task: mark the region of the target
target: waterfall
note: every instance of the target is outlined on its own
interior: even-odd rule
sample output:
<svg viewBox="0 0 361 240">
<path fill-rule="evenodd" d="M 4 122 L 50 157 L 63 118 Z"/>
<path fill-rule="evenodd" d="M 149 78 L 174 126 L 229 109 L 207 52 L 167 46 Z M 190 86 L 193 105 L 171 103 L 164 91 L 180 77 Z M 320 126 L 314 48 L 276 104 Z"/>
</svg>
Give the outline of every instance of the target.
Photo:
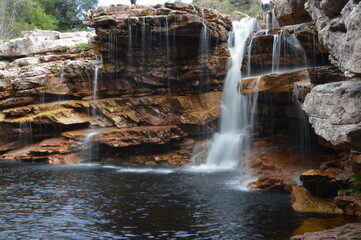
<svg viewBox="0 0 361 240">
<path fill-rule="evenodd" d="M 280 72 L 279 71 L 279 66 L 281 50 L 282 34 L 282 30 L 279 34 L 273 35 L 273 44 L 272 61 L 272 73 Z"/>
<path fill-rule="evenodd" d="M 282 30 L 277 34 L 273 36 L 273 40 L 272 63 L 272 73 L 276 73 L 280 72 L 306 68 L 310 65 L 309 60 L 306 54 L 303 46 L 294 34 L 287 34 L 287 30 L 283 31 Z"/>
<path fill-rule="evenodd" d="M 103 131 L 104 130 L 98 129 L 94 129 L 85 136 L 83 146 L 84 146 L 84 150 L 81 151 L 81 156 L 89 160 L 97 159 L 98 158 L 99 148 L 99 143 L 95 141 L 93 141 L 95 136 Z"/>
<path fill-rule="evenodd" d="M 63 84 L 64 83 L 65 69 L 65 61 L 61 67 L 60 80 L 60 84 Z M 58 96 L 58 101 L 62 101 L 63 99 L 63 97 L 60 93 Z"/>
<path fill-rule="evenodd" d="M 129 22 L 128 29 L 129 36 L 128 39 L 128 63 L 131 68 L 133 65 L 133 46 L 132 31 L 132 27 Z"/>
<path fill-rule="evenodd" d="M 256 25 L 254 19 L 242 19 L 241 21 L 232 23 L 233 31 L 230 35 L 228 42 L 229 49 L 231 54 L 231 64 L 226 77 L 221 108 L 221 121 L 220 132 L 215 134 L 207 159 L 207 165 L 214 165 L 222 167 L 235 167 L 241 159 L 245 156 L 250 149 L 251 142 L 250 127 L 252 118 L 249 113 L 249 108 L 253 106 L 249 98 L 240 94 L 237 90 L 237 86 L 238 82 L 241 78 L 241 67 L 244 49 L 246 40 L 250 34 L 254 29 Z"/>
<path fill-rule="evenodd" d="M 273 8 L 271 13 L 272 17 L 271 21 L 272 27 L 272 29 L 278 28 L 279 27 L 279 23 L 276 17 L 274 8 Z"/>
<path fill-rule="evenodd" d="M 20 122 L 19 127 L 19 145 L 20 147 L 24 147 L 33 143 L 33 137 L 32 139 L 33 134 L 32 127 L 31 123 L 25 122 Z"/>
<path fill-rule="evenodd" d="M 98 99 L 97 98 L 98 82 L 99 70 L 102 66 L 102 61 L 96 61 L 94 64 L 95 67 L 94 72 L 93 89 L 92 95 L 92 99 L 94 102 Z M 93 107 L 92 116 L 94 117 L 96 114 L 96 110 L 95 106 Z"/>
<path fill-rule="evenodd" d="M 247 51 L 247 68 L 246 73 L 248 78 L 251 74 L 251 61 L 252 49 L 253 41 L 254 39 L 252 38 L 249 44 Z"/>
<path fill-rule="evenodd" d="M 210 39 L 209 32 L 204 15 L 204 10 L 203 8 L 201 13 L 202 23 L 202 27 L 200 35 L 200 40 L 198 53 L 199 59 L 198 58 L 199 65 L 199 69 L 200 69 L 204 70 L 200 72 L 205 72 L 205 75 L 200 74 L 198 77 L 199 84 L 200 88 L 198 89 L 202 92 L 204 92 L 208 91 L 209 80 L 210 78 L 208 68 L 209 51 L 210 47 Z"/>
<path fill-rule="evenodd" d="M 307 163 L 307 159 L 311 159 L 311 145 L 312 147 L 311 141 L 312 141 L 310 133 L 310 127 L 307 114 L 304 111 L 301 107 L 302 103 L 299 99 L 299 95 L 300 89 L 302 92 L 302 86 L 300 86 L 294 85 L 293 94 L 293 105 L 297 114 L 297 129 L 299 129 L 298 135 L 298 140 L 300 148 L 303 150 L 303 156 L 302 156 L 305 162 L 303 163 Z"/>
<path fill-rule="evenodd" d="M 145 61 L 145 57 L 146 45 L 146 18 L 144 17 L 142 18 L 141 33 L 141 44 L 143 56 L 143 60 Z"/>
<path fill-rule="evenodd" d="M 170 47 L 169 38 L 169 26 L 168 17 L 165 17 L 165 29 L 166 45 L 166 60 L 169 61 L 170 59 L 170 49 L 169 45 Z"/>
</svg>

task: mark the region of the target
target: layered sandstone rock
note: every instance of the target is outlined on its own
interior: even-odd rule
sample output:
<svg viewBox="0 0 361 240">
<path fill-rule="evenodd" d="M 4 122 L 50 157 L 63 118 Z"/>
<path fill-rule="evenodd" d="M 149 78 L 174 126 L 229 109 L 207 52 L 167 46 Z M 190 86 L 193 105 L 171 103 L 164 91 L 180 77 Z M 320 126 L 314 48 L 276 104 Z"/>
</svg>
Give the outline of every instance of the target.
<svg viewBox="0 0 361 240">
<path fill-rule="evenodd" d="M 91 11 L 86 19 L 86 24 L 95 27 L 98 34 L 92 44 L 98 51 L 74 48 L 69 50 L 68 42 L 76 42 L 79 34 L 60 34 L 56 32 L 27 32 L 21 44 L 32 38 L 34 47 L 30 47 L 29 52 L 23 51 L 22 56 L 38 54 L 34 57 L 21 57 L 11 62 L 1 65 L 0 76 L 0 118 L 1 136 L 4 141 L 0 148 L 4 158 L 26 161 L 42 161 L 56 164 L 63 163 L 75 163 L 88 159 L 97 159 L 101 156 L 112 161 L 129 162 L 145 164 L 184 165 L 189 161 L 192 148 L 198 138 L 203 138 L 215 130 L 219 112 L 222 83 L 226 73 L 229 56 L 226 42 L 231 25 L 230 18 L 213 10 L 202 9 L 185 4 L 177 3 L 155 6 L 112 6 Z M 20 46 L 15 51 L 7 53 L 6 58 L 20 56 L 16 51 L 22 51 Z M 63 42 L 62 48 L 53 48 L 48 41 L 56 41 L 60 44 Z"/>
<path fill-rule="evenodd" d="M 95 43 L 102 55 L 104 66 L 102 70 L 103 76 L 111 87 L 113 94 L 117 91 L 147 91 L 151 89 L 163 93 L 167 91 L 173 92 L 188 91 L 205 91 L 217 89 L 222 90 L 221 84 L 226 74 L 229 55 L 226 43 L 231 25 L 231 18 L 214 10 L 203 9 L 186 4 L 179 3 L 169 4 L 150 6 L 139 6 L 113 5 L 90 11 L 85 15 L 85 24 L 90 27 L 95 27 L 97 35 Z M 107 87 L 100 87 L 106 91 Z"/>
<path fill-rule="evenodd" d="M 88 44 L 90 38 L 94 36 L 94 33 L 86 32 L 65 33 L 61 33 L 56 31 L 36 30 L 34 31 L 27 31 L 23 32 L 23 38 L 19 38 L 11 40 L 8 42 L 0 44 L 0 59 L 13 58 L 21 56 L 25 56 L 49 52 L 62 51 L 66 50 L 68 48 L 74 48 L 76 45 L 84 43 Z"/>
<path fill-rule="evenodd" d="M 346 0 L 337 1 L 333 0 L 310 0 L 305 5 L 307 10 L 315 21 L 318 29 L 320 42 L 329 50 L 332 63 L 338 66 L 346 75 L 350 77 L 361 74 L 361 28 L 359 23 L 361 22 L 361 5 L 360 1 Z"/>
</svg>

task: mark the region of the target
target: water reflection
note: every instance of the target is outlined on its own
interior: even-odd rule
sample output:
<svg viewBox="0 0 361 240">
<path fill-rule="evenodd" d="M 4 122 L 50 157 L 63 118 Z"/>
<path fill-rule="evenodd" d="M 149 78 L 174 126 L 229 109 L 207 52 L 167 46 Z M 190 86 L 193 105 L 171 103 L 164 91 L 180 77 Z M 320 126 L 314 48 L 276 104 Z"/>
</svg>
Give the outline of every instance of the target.
<svg viewBox="0 0 361 240">
<path fill-rule="evenodd" d="M 227 183 L 238 180 L 239 172 L 226 170 L 220 172 L 188 168 L 168 169 L 151 169 L 147 168 L 133 169 L 120 167 L 95 165 L 52 166 L 1 161 L 0 202 L 0 239 L 163 239 L 285 239 L 307 219 L 313 217 L 322 222 L 322 215 L 294 213 L 289 204 L 289 196 L 282 194 L 255 192 L 245 192 L 232 187 Z"/>
</svg>

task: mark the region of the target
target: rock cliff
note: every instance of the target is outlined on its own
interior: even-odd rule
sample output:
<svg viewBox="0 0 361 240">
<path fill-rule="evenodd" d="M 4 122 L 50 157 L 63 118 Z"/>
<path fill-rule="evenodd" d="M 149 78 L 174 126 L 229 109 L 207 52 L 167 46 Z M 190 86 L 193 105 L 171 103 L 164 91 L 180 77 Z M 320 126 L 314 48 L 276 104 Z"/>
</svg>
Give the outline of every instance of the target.
<svg viewBox="0 0 361 240">
<path fill-rule="evenodd" d="M 135 6 L 113 5 L 96 9 L 85 14 L 85 25 L 96 28 L 96 35 L 85 33 L 62 34 L 55 32 L 25 32 L 23 38 L 10 41 L 0 46 L 0 50 L 5 61 L 1 62 L 0 79 L 0 93 L 1 149 L 4 158 L 28 161 L 43 161 L 51 163 L 72 163 L 97 158 L 146 164 L 183 165 L 189 162 L 192 148 L 197 141 L 207 137 L 216 127 L 219 111 L 223 80 L 226 73 L 229 56 L 226 42 L 231 24 L 230 18 L 213 10 L 203 9 L 185 4 L 176 3 L 154 6 Z M 87 46 L 88 42 L 94 49 L 89 51 Z M 98 149 L 99 154 L 90 149 Z M 83 37 L 80 41 L 77 36 Z"/>
<path fill-rule="evenodd" d="M 360 76 L 361 72 L 361 32 L 360 28 L 361 16 L 361 4 L 359 1 L 347 0 L 338 1 L 332 0 L 309 0 L 305 5 L 307 10 L 315 21 L 319 34 L 320 42 L 329 50 L 332 63 L 338 66 L 348 77 L 352 77 L 356 75 Z"/>
</svg>

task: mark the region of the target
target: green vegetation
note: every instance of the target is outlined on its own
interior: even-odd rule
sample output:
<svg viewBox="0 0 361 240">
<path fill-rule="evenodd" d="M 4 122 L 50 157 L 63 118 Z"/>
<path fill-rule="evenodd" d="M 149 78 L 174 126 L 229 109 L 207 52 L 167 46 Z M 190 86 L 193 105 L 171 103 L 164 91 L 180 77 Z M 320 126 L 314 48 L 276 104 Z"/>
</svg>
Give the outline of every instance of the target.
<svg viewBox="0 0 361 240">
<path fill-rule="evenodd" d="M 78 52 L 90 51 L 89 50 L 93 48 L 87 43 L 79 43 L 81 44 L 77 44 L 75 47 Z"/>
<path fill-rule="evenodd" d="M 212 8 L 217 10 L 223 13 L 230 14 L 231 14 L 235 11 L 239 11 L 248 14 L 248 15 L 253 17 L 257 15 L 261 11 L 260 6 L 260 2 L 257 0 L 193 0 L 193 4 L 201 7 L 208 8 Z"/>
<path fill-rule="evenodd" d="M 349 188 L 347 189 L 346 194 L 360 194 L 361 192 L 361 176 L 359 175 L 353 175 L 348 181 Z"/>
<path fill-rule="evenodd" d="M 69 31 L 83 29 L 81 17 L 82 12 L 97 6 L 99 0 L 81 0 L 83 1 L 75 0 L 0 0 L 0 39 L 8 39 L 20 36 L 21 31 L 37 29 L 50 30 Z"/>
</svg>

